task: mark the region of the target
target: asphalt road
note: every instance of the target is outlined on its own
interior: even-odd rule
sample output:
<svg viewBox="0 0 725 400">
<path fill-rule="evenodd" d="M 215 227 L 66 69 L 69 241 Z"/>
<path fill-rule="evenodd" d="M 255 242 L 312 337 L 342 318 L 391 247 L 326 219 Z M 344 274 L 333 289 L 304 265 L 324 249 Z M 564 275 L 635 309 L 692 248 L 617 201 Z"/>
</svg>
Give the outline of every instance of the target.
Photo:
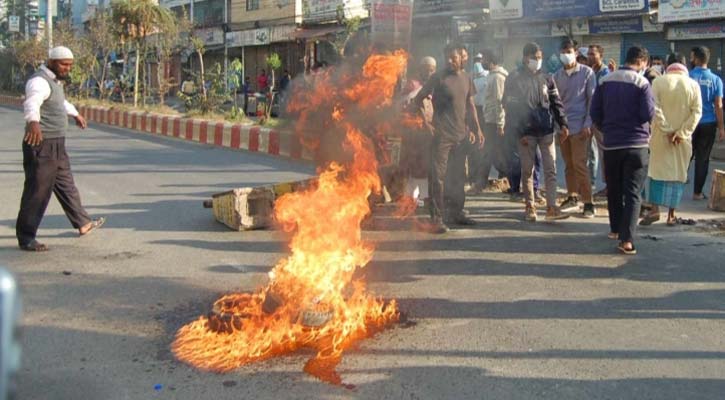
<svg viewBox="0 0 725 400">
<path fill-rule="evenodd" d="M 479 226 L 438 236 L 406 232 L 366 232 L 366 237 L 377 243 L 376 257 L 365 272 L 371 287 L 381 297 L 396 298 L 417 325 L 387 330 L 347 353 L 338 370 L 353 389 L 330 386 L 301 372 L 309 353 L 253 364 L 228 374 L 202 373 L 174 360 L 168 349 L 176 328 L 202 314 L 219 293 L 253 289 L 265 283 L 266 272 L 286 251 L 281 235 L 271 231 L 235 233 L 216 223 L 200 202 L 211 194 L 225 189 L 303 178 L 313 171 L 307 166 L 269 157 L 202 146 L 97 126 L 82 132 L 74 129 L 67 140 L 76 180 L 89 212 L 109 218 L 106 227 L 86 238 L 78 238 L 53 199 L 39 232 L 52 251 L 34 255 L 17 250 L 13 230 L 23 181 L 20 146 L 23 121 L 18 111 L 0 108 L 0 260 L 19 277 L 25 302 L 22 369 L 19 378 L 20 399 L 336 399 L 341 398 L 400 399 L 723 399 L 725 390 L 725 239 L 694 229 L 654 226 L 642 232 L 636 257 L 619 256 L 606 236 L 606 217 L 588 220 L 574 218 L 556 225 L 522 223 L 522 207 L 493 194 L 475 198 L 467 203 Z"/>
</svg>

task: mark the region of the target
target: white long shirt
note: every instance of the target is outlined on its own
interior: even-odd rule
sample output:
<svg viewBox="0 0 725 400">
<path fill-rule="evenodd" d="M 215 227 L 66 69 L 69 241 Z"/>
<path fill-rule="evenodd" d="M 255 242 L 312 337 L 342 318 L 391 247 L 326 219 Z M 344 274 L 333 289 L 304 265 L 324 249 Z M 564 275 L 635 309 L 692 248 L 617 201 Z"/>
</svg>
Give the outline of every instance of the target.
<svg viewBox="0 0 725 400">
<path fill-rule="evenodd" d="M 51 94 L 51 88 L 47 81 L 41 77 L 34 77 L 26 82 L 25 93 L 26 98 L 23 104 L 24 112 L 24 118 L 26 122 L 40 122 L 40 109 L 45 100 L 49 98 Z M 75 117 L 79 115 L 77 109 L 70 103 L 64 99 L 64 106 L 68 115 Z M 55 79 L 56 75 L 44 65 L 40 67 L 51 79 Z"/>
</svg>

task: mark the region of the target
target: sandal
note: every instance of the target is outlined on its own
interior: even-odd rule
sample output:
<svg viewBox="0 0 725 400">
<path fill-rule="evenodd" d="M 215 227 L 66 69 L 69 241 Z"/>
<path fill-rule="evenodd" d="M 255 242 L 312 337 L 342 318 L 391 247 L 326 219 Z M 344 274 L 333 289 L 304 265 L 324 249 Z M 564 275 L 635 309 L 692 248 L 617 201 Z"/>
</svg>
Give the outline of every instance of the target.
<svg viewBox="0 0 725 400">
<path fill-rule="evenodd" d="M 696 221 L 692 219 L 676 218 L 675 220 L 675 224 L 688 225 L 696 225 L 697 223 Z"/>
<path fill-rule="evenodd" d="M 660 219 L 660 215 L 658 214 L 648 214 L 640 221 L 639 225 L 644 226 L 648 226 L 655 222 L 659 221 Z"/>
<path fill-rule="evenodd" d="M 626 249 L 623 242 L 620 242 L 620 243 L 617 248 L 622 254 L 627 255 L 636 255 L 637 253 L 637 251 L 633 244 L 631 249 Z"/>
<path fill-rule="evenodd" d="M 25 250 L 23 251 L 38 252 L 44 252 L 49 250 L 48 246 L 37 241 L 38 240 L 34 240 L 24 245 L 19 245 L 20 249 Z"/>
<path fill-rule="evenodd" d="M 85 232 L 84 233 L 80 233 L 80 236 L 86 236 L 95 230 L 101 227 L 102 227 L 105 222 L 106 221 L 104 217 L 99 218 L 91 221 L 89 229 Z"/>
<path fill-rule="evenodd" d="M 666 224 L 668 226 L 672 227 L 677 225 L 678 223 L 678 218 L 672 219 L 668 218 Z"/>
</svg>

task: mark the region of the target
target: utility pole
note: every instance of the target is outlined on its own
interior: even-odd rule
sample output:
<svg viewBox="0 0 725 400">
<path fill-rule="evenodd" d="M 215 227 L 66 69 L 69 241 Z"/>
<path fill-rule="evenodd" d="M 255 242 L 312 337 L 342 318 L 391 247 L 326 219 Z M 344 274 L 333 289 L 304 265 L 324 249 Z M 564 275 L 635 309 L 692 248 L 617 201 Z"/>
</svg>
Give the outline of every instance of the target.
<svg viewBox="0 0 725 400">
<path fill-rule="evenodd" d="M 49 52 L 53 47 L 53 9 L 52 4 L 53 0 L 47 0 L 46 21 L 46 25 L 48 44 Z"/>
<path fill-rule="evenodd" d="M 228 30 L 229 19 L 228 8 L 229 0 L 224 0 L 224 20 L 223 29 L 224 51 L 224 63 L 225 85 L 225 90 L 228 91 L 229 89 L 228 60 L 228 46 L 226 38 L 226 34 Z"/>
</svg>

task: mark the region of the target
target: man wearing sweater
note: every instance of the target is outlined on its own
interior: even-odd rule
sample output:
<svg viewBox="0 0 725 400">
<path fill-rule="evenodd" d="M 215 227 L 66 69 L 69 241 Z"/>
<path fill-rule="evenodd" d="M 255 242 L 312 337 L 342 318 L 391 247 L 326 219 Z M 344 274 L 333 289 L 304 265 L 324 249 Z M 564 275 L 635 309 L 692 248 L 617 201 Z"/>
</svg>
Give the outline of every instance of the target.
<svg viewBox="0 0 725 400">
<path fill-rule="evenodd" d="M 74 182 L 69 159 L 65 149 L 65 137 L 68 127 L 68 116 L 73 117 L 80 128 L 86 129 L 86 122 L 73 105 L 65 99 L 63 87 L 59 81 L 68 79 L 73 62 L 73 53 L 66 47 L 56 47 L 50 51 L 48 63 L 40 68 L 26 84 L 26 97 L 24 103 L 24 117 L 26 121 L 26 131 L 23 142 L 23 164 L 25 175 L 25 180 L 20 209 L 16 224 L 16 234 L 20 249 L 28 251 L 45 251 L 49 248 L 36 240 L 36 234 L 51 196 L 54 192 L 71 224 L 78 230 L 80 235 L 84 236 L 103 225 L 105 218 L 92 220 L 81 204 L 80 196 Z"/>
<path fill-rule="evenodd" d="M 610 226 L 609 238 L 619 240 L 618 251 L 629 255 L 636 254 L 634 239 L 641 202 L 641 193 L 647 173 L 649 160 L 648 148 L 650 135 L 650 122 L 655 115 L 655 106 L 650 84 L 642 74 L 647 67 L 649 59 L 648 51 L 644 47 L 634 46 L 627 51 L 625 66 L 601 79 L 593 98 L 590 113 L 595 126 L 603 133 L 603 143 L 606 179 L 608 186 L 608 206 Z"/>
</svg>

